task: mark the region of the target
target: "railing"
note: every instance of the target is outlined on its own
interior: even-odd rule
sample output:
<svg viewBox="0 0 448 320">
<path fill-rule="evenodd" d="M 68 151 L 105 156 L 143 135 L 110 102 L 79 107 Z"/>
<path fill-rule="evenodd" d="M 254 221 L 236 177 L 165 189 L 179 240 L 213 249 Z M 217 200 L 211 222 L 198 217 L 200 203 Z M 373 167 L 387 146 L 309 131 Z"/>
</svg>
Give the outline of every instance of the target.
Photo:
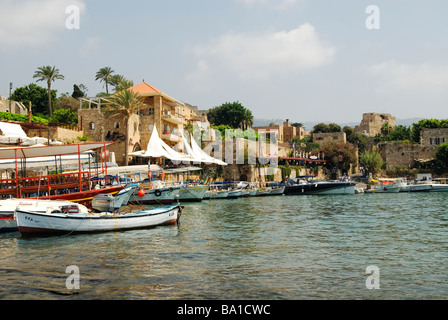
<svg viewBox="0 0 448 320">
<path fill-rule="evenodd" d="M 82 172 L 53 175 L 21 178 L 15 179 L 4 179 L 0 180 L 0 197 L 32 198 L 42 196 L 50 196 L 68 192 L 79 192 L 91 190 L 95 188 L 95 184 L 101 182 L 92 180 L 92 177 L 104 174 L 103 170 L 99 170 L 98 172 Z"/>
</svg>

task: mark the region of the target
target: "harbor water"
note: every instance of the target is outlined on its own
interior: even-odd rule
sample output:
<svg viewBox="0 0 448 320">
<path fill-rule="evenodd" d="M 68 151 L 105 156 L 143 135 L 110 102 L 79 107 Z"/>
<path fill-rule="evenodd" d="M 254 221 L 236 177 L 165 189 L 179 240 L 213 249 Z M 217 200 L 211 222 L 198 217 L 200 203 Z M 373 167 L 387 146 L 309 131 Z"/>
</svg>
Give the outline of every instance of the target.
<svg viewBox="0 0 448 320">
<path fill-rule="evenodd" d="M 410 193 L 319 196 L 283 196 L 221 200 L 205 200 L 201 203 L 186 203 L 179 225 L 157 227 L 152 229 L 79 235 L 25 238 L 18 233 L 0 234 L 0 299 L 44 299 L 79 300 L 102 299 L 147 300 L 153 299 L 164 300 L 182 299 L 191 300 L 245 299 L 258 300 L 366 299 L 448 299 L 448 193 Z M 68 288 L 69 265 L 79 269 L 79 288 Z"/>
</svg>

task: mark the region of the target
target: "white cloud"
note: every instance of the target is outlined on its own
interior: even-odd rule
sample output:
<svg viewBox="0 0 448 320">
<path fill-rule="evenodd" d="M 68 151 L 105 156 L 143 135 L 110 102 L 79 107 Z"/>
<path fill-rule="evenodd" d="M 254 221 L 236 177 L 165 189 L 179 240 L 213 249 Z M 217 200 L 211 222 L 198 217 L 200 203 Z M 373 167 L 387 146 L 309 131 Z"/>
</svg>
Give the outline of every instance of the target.
<svg viewBox="0 0 448 320">
<path fill-rule="evenodd" d="M 391 60 L 371 66 L 368 70 L 368 74 L 378 80 L 378 85 L 377 89 L 383 92 L 394 92 L 398 90 L 402 91 L 431 93 L 443 93 L 448 85 L 448 65 L 427 62 L 418 64 L 413 64 L 401 63 L 394 60 Z"/>
<path fill-rule="evenodd" d="M 313 25 L 306 23 L 291 31 L 269 32 L 260 34 L 246 33 L 231 33 L 223 35 L 207 43 L 190 48 L 190 50 L 201 62 L 200 68 L 207 66 L 207 74 L 213 73 L 217 78 L 220 73 L 230 72 L 242 80 L 265 79 L 275 76 L 297 72 L 301 70 L 321 66 L 331 62 L 334 56 L 336 49 L 320 39 Z M 200 74 L 199 68 L 195 73 Z"/>
<path fill-rule="evenodd" d="M 82 14 L 86 8 L 84 0 L 42 0 L 38 1 L 32 0 L 17 1 L 11 0 L 1 0 L 0 23 L 0 41 L 2 44 L 2 50 L 9 48 L 28 48 L 26 47 L 46 44 L 55 39 L 57 35 L 62 33 L 66 28 L 65 22 L 68 17 L 66 13 L 66 8 L 71 5 L 78 6 Z"/>
</svg>

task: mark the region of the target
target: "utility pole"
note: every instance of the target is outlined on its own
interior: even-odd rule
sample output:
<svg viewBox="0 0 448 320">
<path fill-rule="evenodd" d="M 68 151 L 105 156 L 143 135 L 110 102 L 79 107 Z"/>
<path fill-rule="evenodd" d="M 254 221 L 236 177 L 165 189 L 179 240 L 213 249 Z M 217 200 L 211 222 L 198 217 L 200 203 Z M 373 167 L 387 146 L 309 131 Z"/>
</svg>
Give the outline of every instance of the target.
<svg viewBox="0 0 448 320">
<path fill-rule="evenodd" d="M 9 113 L 11 113 L 11 102 L 12 90 L 13 84 L 14 83 L 10 82 L 10 87 L 9 102 Z"/>
</svg>

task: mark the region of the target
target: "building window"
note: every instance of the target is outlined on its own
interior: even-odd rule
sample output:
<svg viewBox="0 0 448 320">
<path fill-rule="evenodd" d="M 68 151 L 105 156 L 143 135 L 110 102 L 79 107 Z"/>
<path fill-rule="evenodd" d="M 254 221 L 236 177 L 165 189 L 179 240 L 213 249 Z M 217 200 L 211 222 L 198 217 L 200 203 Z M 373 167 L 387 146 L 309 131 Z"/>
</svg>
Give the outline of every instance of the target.
<svg viewBox="0 0 448 320">
<path fill-rule="evenodd" d="M 95 128 L 95 123 L 94 122 L 90 122 L 89 124 L 89 128 L 90 130 L 94 130 Z"/>
<path fill-rule="evenodd" d="M 149 116 L 150 115 L 154 115 L 154 108 L 149 108 L 148 111 Z"/>
<path fill-rule="evenodd" d="M 119 129 L 119 124 L 120 123 L 116 122 L 114 124 L 114 129 Z"/>
</svg>

